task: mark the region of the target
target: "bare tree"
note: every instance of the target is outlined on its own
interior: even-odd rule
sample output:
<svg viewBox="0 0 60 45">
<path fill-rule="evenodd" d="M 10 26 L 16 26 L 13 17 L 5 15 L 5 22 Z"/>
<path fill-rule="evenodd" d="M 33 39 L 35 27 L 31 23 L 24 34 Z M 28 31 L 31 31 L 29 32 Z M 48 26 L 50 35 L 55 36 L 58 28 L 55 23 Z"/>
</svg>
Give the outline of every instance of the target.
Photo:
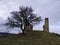
<svg viewBox="0 0 60 45">
<path fill-rule="evenodd" d="M 11 28 L 17 27 L 21 29 L 24 35 L 24 30 L 23 25 L 24 27 L 29 25 L 33 26 L 37 24 L 39 24 L 39 23 L 41 20 L 41 16 L 37 17 L 37 15 L 33 13 L 33 9 L 30 7 L 22 7 L 24 6 L 20 7 L 20 10 L 18 11 L 14 11 L 10 13 L 12 14 L 11 17 L 8 17 L 8 20 L 5 25 L 10 27 Z"/>
</svg>

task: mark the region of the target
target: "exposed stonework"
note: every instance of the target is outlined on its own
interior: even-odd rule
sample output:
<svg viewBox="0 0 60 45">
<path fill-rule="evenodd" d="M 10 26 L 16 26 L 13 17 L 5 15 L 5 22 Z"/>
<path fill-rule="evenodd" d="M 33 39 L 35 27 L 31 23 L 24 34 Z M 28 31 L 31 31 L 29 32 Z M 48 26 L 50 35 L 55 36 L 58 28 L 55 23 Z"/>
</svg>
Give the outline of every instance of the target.
<svg viewBox="0 0 60 45">
<path fill-rule="evenodd" d="M 47 18 L 45 18 L 45 24 L 43 26 L 43 31 L 45 32 L 49 32 L 49 19 Z"/>
<path fill-rule="evenodd" d="M 32 31 L 33 30 L 33 26 L 29 25 L 30 26 L 25 26 L 24 29 L 26 31 Z"/>
</svg>

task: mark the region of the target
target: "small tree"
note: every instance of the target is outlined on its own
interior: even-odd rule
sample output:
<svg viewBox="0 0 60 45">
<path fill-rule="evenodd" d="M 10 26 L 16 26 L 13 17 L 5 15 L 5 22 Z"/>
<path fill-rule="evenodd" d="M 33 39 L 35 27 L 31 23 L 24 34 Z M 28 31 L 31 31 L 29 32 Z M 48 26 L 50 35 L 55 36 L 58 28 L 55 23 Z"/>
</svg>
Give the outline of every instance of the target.
<svg viewBox="0 0 60 45">
<path fill-rule="evenodd" d="M 20 7 L 20 11 L 14 11 L 10 13 L 12 14 L 11 17 L 8 17 L 8 20 L 5 25 L 10 27 L 11 28 L 17 27 L 21 29 L 24 35 L 24 28 L 22 28 L 28 25 L 31 25 L 32 26 L 36 24 L 40 24 L 39 23 L 41 20 L 41 16 L 37 17 L 37 15 L 33 13 L 33 9 L 30 7 L 22 7 L 24 6 Z"/>
</svg>

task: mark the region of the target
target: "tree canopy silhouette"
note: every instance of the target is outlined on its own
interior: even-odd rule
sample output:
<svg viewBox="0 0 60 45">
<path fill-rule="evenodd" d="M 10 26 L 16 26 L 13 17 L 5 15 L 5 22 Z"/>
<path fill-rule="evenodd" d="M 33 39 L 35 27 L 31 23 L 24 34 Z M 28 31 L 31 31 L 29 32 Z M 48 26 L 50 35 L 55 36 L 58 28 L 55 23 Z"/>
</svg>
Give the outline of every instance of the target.
<svg viewBox="0 0 60 45">
<path fill-rule="evenodd" d="M 22 7 L 24 6 L 20 7 L 19 11 L 12 11 L 11 14 L 12 14 L 9 18 L 8 16 L 8 21 L 6 22 L 6 26 L 9 26 L 11 28 L 17 27 L 21 29 L 24 35 L 24 28 L 22 28 L 29 25 L 33 26 L 37 24 L 39 24 L 39 23 L 41 20 L 41 16 L 37 17 L 37 15 L 33 13 L 33 9 L 30 7 Z"/>
</svg>

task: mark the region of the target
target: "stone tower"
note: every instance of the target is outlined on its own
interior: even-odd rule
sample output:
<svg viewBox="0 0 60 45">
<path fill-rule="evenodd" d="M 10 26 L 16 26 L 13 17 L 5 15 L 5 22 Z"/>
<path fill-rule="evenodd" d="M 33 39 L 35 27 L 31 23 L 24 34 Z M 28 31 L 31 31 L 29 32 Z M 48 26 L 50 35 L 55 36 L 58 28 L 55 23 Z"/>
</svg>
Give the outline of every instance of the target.
<svg viewBox="0 0 60 45">
<path fill-rule="evenodd" d="M 33 26 L 31 25 L 26 26 L 26 24 L 24 28 L 25 32 L 30 31 L 34 30 L 33 29 Z"/>
<path fill-rule="evenodd" d="M 45 18 L 45 22 L 43 26 L 43 31 L 45 32 L 49 32 L 49 19 L 47 18 Z"/>
</svg>

